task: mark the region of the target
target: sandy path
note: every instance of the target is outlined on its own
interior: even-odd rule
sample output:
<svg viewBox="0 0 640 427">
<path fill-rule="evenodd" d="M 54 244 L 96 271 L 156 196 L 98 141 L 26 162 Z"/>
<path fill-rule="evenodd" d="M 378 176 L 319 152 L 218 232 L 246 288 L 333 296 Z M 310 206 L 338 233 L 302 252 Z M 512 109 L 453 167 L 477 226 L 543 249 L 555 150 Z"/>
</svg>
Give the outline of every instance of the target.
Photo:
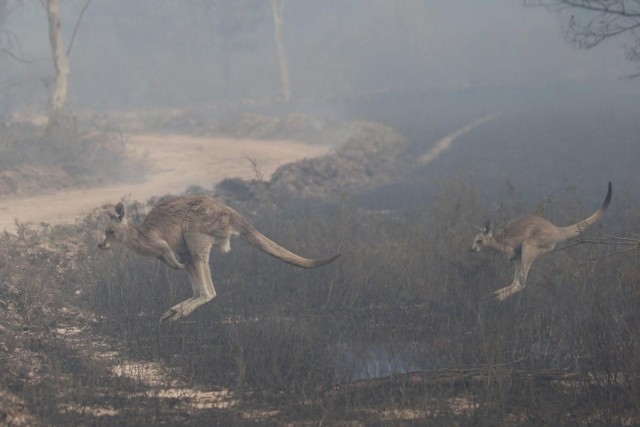
<svg viewBox="0 0 640 427">
<path fill-rule="evenodd" d="M 325 154 L 330 148 L 285 140 L 263 140 L 197 137 L 181 135 L 140 135 L 131 137 L 129 149 L 138 154 L 146 154 L 151 170 L 145 182 L 75 190 L 66 190 L 55 193 L 30 197 L 16 197 L 0 198 L 0 230 L 14 231 L 16 217 L 22 222 L 46 222 L 54 224 L 71 222 L 104 203 L 117 201 L 126 196 L 133 200 L 146 201 L 152 196 L 181 191 L 194 184 L 210 189 L 216 183 L 229 177 L 250 178 L 256 175 L 248 158 L 256 160 L 265 179 L 269 178 L 276 168 L 283 164 L 304 158 Z"/>
</svg>

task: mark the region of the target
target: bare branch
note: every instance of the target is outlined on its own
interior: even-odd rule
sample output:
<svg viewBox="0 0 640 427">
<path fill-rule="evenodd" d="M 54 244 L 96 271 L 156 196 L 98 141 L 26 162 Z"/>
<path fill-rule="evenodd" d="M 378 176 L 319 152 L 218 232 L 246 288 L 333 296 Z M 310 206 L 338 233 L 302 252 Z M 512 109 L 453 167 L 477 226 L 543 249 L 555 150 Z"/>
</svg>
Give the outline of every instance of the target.
<svg viewBox="0 0 640 427">
<path fill-rule="evenodd" d="M 625 17 L 640 18 L 640 2 L 632 0 L 524 0 L 523 4 L 527 7 L 542 7 L 557 11 L 572 9 L 580 9 L 592 12 L 604 13 L 608 15 L 617 15 Z M 634 5 L 633 7 L 629 7 L 629 4 Z"/>
<path fill-rule="evenodd" d="M 556 12 L 577 11 L 570 18 L 564 30 L 567 40 L 575 46 L 584 49 L 590 49 L 609 39 L 625 35 L 633 38 L 635 42 L 625 45 L 625 54 L 627 59 L 631 61 L 640 61 L 640 0 L 523 0 L 523 6 L 528 7 L 543 7 Z M 624 77 L 630 79 L 640 76 L 640 72 Z"/>
<path fill-rule="evenodd" d="M 246 156 L 246 158 L 249 162 L 250 163 L 255 176 L 258 181 L 263 182 L 264 182 L 264 175 L 260 166 L 257 160 L 257 159 Z"/>
<path fill-rule="evenodd" d="M 26 64 L 31 64 L 32 62 L 19 57 L 10 50 L 5 48 L 0 48 L 0 53 L 2 53 L 21 63 Z"/>
<path fill-rule="evenodd" d="M 67 49 L 67 56 L 69 56 L 71 52 L 72 47 L 78 30 L 82 20 L 84 14 L 90 4 L 92 0 L 87 0 L 85 4 L 80 13 L 73 30 L 72 36 Z"/>
</svg>

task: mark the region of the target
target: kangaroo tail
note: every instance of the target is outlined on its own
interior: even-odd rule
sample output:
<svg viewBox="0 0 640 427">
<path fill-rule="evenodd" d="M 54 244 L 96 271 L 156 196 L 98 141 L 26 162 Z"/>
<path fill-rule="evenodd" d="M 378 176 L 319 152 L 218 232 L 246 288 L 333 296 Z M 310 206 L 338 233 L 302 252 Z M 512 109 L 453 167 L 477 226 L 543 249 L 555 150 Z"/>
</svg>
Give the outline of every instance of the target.
<svg viewBox="0 0 640 427">
<path fill-rule="evenodd" d="M 610 203 L 612 195 L 612 185 L 609 181 L 608 190 L 605 200 L 599 210 L 587 218 L 573 225 L 565 227 L 559 227 L 560 233 L 564 240 L 576 237 L 584 232 L 588 228 L 601 219 L 604 215 Z"/>
<path fill-rule="evenodd" d="M 240 237 L 247 242 L 268 254 L 286 263 L 303 268 L 314 268 L 322 266 L 331 262 L 342 255 L 339 254 L 326 258 L 320 259 L 312 259 L 304 258 L 293 253 L 272 241 L 257 230 L 247 222 L 243 222 L 238 232 Z"/>
</svg>

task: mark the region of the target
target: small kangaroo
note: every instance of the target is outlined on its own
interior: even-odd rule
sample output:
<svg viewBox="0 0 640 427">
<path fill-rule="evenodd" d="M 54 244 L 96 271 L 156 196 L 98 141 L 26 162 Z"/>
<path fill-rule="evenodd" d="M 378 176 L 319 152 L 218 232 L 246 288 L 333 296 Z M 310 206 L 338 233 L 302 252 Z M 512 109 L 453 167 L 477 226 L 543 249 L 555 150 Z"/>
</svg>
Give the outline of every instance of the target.
<svg viewBox="0 0 640 427">
<path fill-rule="evenodd" d="M 329 263 L 338 258 L 340 254 L 324 259 L 307 259 L 299 256 L 280 246 L 259 232 L 236 211 L 210 196 L 200 195 L 196 196 L 180 196 L 161 202 L 152 209 L 141 224 L 136 227 L 129 224 L 125 216 L 125 206 L 121 203 L 105 206 L 109 221 L 105 231 L 105 240 L 97 246 L 102 250 L 110 249 L 112 242 L 120 242 L 130 249 L 142 255 L 155 257 L 174 269 L 185 269 L 194 292 L 192 297 L 174 306 L 161 316 L 161 320 L 176 320 L 189 315 L 197 308 L 211 300 L 216 296 L 209 266 L 210 249 L 215 245 L 224 253 L 231 251 L 230 239 L 233 234 L 239 236 L 255 247 L 284 262 L 303 268 L 315 268 Z"/>
<path fill-rule="evenodd" d="M 553 250 L 558 243 L 578 236 L 602 218 L 610 203 L 612 195 L 612 186 L 609 181 L 607 194 L 603 204 L 598 211 L 582 221 L 568 227 L 558 227 L 542 217 L 531 215 L 527 215 L 516 218 L 507 224 L 500 236 L 495 236 L 489 220 L 482 230 L 475 238 L 471 248 L 472 252 L 479 252 L 482 248 L 486 247 L 503 253 L 508 261 L 516 261 L 515 276 L 512 284 L 496 291 L 492 295 L 497 299 L 502 301 L 520 291 L 524 288 L 527 276 L 532 263 L 538 257 Z"/>
</svg>

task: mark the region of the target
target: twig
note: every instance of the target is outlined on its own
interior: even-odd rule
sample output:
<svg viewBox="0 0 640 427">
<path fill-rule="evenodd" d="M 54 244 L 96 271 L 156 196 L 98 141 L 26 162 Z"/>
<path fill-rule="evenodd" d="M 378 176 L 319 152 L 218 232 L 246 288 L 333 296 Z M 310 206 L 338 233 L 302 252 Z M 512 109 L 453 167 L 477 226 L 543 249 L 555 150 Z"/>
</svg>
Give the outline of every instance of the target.
<svg viewBox="0 0 640 427">
<path fill-rule="evenodd" d="M 90 4 L 92 0 L 87 0 L 79 15 L 78 19 L 75 24 L 71 39 L 70 40 L 69 45 L 67 49 L 67 56 L 70 56 L 71 50 L 78 30 L 84 14 L 86 10 Z"/>
<path fill-rule="evenodd" d="M 426 371 L 416 371 L 397 374 L 385 377 L 358 380 L 342 385 L 338 385 L 338 387 L 344 386 L 350 388 L 367 388 L 387 385 L 390 383 L 400 381 L 408 381 L 413 384 L 426 383 L 446 383 L 473 380 L 480 380 L 487 376 L 492 376 L 496 374 L 500 374 L 514 376 L 520 378 L 542 379 L 552 381 L 565 379 L 569 376 L 576 376 L 576 373 L 568 370 L 556 369 L 533 371 L 509 368 L 509 366 L 520 362 L 525 359 L 520 359 L 515 361 L 478 367 L 454 368 Z"/>
<path fill-rule="evenodd" d="M 260 182 L 264 182 L 264 175 L 257 160 L 257 159 L 246 156 L 246 158 L 250 163 L 255 176 Z"/>
<path fill-rule="evenodd" d="M 634 247 L 635 248 L 630 248 L 623 250 L 608 253 L 600 256 L 594 257 L 588 259 L 589 261 L 593 261 L 605 258 L 610 256 L 622 254 L 629 252 L 635 251 L 638 249 Z"/>
</svg>

